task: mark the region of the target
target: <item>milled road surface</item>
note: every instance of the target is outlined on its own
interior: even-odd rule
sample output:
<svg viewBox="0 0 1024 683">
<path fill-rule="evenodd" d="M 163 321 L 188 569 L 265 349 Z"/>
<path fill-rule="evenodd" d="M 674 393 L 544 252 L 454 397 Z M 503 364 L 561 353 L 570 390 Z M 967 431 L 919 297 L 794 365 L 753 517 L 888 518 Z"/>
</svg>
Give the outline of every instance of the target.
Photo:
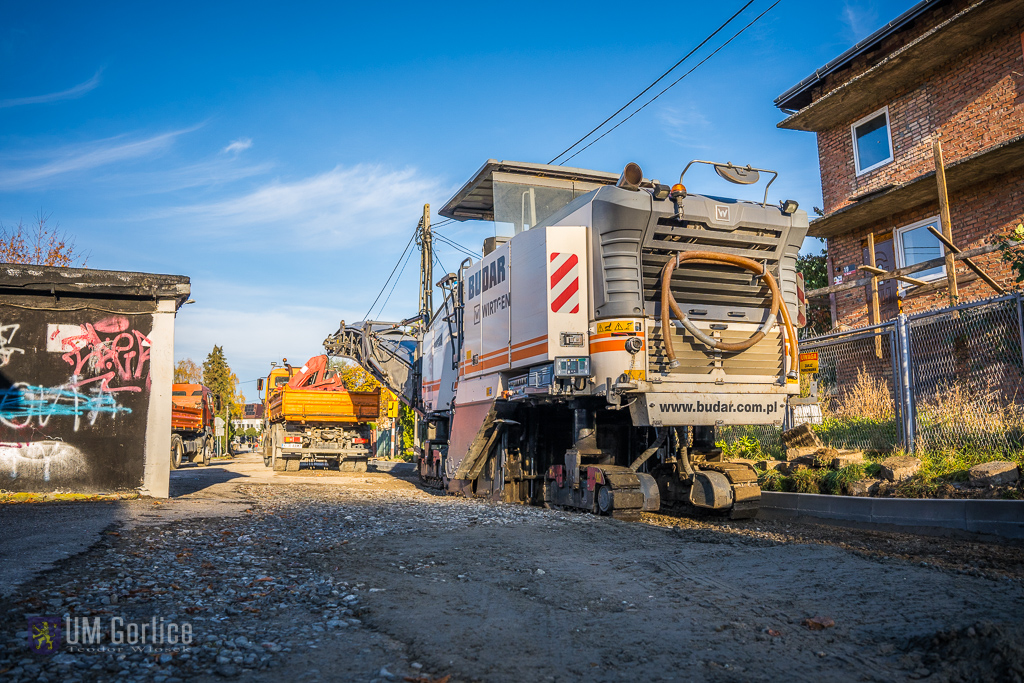
<svg viewBox="0 0 1024 683">
<path fill-rule="evenodd" d="M 705 681 L 1018 680 L 1024 675 L 1021 547 L 794 524 L 676 520 L 650 515 L 647 524 L 449 497 L 417 487 L 407 468 L 362 474 L 310 471 L 274 473 L 250 454 L 227 464 L 172 472 L 172 499 L 0 507 L 0 566 L 23 565 L 33 547 L 46 549 L 55 568 L 31 578 L 32 568 L 2 574 L 10 592 L 0 603 L 0 679 L 16 681 L 138 680 L 379 681 L 592 681 L 683 680 Z M 106 632 L 110 621 L 190 623 L 195 637 L 190 645 L 142 651 L 108 641 L 47 657 L 29 653 L 27 618 L 34 615 L 99 618 Z M 65 538 L 63 550 L 45 545 L 45 529 Z M 834 626 L 812 631 L 802 622 L 818 616 Z"/>
</svg>

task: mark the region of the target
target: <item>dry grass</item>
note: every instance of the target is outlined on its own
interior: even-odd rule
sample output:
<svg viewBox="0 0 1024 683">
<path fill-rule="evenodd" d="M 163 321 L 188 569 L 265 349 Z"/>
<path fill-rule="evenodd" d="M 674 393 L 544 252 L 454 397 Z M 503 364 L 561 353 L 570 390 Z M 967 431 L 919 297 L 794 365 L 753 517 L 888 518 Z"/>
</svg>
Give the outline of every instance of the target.
<svg viewBox="0 0 1024 683">
<path fill-rule="evenodd" d="M 917 405 L 918 427 L 918 446 L 925 450 L 973 449 L 977 448 L 994 449 L 1010 449 L 1018 446 L 1024 431 L 1024 412 L 1019 404 L 997 400 L 999 392 L 976 392 L 965 382 L 957 382 L 946 385 L 926 400 L 920 400 Z"/>
<path fill-rule="evenodd" d="M 820 402 L 824 418 L 871 420 L 878 421 L 893 420 L 896 414 L 895 404 L 890 386 L 886 380 L 873 378 L 862 366 L 858 371 L 856 381 L 836 394 L 824 397 Z"/>
</svg>

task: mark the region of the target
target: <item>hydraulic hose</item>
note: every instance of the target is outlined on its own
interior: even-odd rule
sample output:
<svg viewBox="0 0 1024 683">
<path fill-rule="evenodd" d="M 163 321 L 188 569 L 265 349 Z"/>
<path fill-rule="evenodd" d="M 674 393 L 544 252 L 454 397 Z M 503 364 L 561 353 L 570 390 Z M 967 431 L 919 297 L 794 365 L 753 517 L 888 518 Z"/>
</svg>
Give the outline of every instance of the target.
<svg viewBox="0 0 1024 683">
<path fill-rule="evenodd" d="M 671 314 L 675 315 L 687 331 L 707 347 L 729 352 L 739 352 L 750 348 L 763 339 L 775 321 L 781 309 L 785 334 L 789 343 L 789 354 L 791 362 L 790 375 L 795 374 L 799 365 L 795 331 L 777 283 L 765 266 L 751 259 L 735 255 L 698 251 L 676 253 L 675 257 L 668 260 L 662 270 L 661 311 L 662 332 L 670 368 L 678 367 L 680 363 L 676 358 L 671 333 Z M 763 278 L 771 291 L 772 298 L 769 316 L 758 331 L 745 341 L 729 343 L 714 339 L 703 332 L 682 312 L 671 291 L 671 279 L 674 269 L 684 261 L 702 261 L 728 264 L 743 268 Z"/>
<path fill-rule="evenodd" d="M 658 435 L 654 443 L 631 463 L 629 467 L 633 472 L 637 472 L 640 466 L 660 449 L 664 445 L 669 433 L 667 428 L 659 435 Z"/>
</svg>

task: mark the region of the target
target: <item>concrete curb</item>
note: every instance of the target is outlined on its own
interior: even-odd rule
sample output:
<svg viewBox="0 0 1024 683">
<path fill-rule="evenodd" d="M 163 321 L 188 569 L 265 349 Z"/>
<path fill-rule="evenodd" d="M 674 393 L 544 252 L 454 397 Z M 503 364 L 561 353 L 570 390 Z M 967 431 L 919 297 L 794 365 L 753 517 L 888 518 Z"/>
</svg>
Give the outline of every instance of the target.
<svg viewBox="0 0 1024 683">
<path fill-rule="evenodd" d="M 1024 539 L 1024 501 L 1000 500 L 876 498 L 791 493 L 762 492 L 760 518 L 769 519 L 787 519 L 806 517 L 865 525 L 888 525 L 914 529 L 938 531 L 943 530 L 991 535 L 1011 539 Z"/>
</svg>

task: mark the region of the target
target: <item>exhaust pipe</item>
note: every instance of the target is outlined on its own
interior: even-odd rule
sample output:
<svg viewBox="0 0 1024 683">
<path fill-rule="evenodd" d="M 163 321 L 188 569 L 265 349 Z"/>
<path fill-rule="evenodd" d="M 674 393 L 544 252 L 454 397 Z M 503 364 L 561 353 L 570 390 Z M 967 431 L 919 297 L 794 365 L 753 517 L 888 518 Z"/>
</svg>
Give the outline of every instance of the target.
<svg viewBox="0 0 1024 683">
<path fill-rule="evenodd" d="M 631 162 L 626 165 L 615 186 L 632 191 L 638 191 L 643 178 L 643 173 L 638 164 Z"/>
</svg>

